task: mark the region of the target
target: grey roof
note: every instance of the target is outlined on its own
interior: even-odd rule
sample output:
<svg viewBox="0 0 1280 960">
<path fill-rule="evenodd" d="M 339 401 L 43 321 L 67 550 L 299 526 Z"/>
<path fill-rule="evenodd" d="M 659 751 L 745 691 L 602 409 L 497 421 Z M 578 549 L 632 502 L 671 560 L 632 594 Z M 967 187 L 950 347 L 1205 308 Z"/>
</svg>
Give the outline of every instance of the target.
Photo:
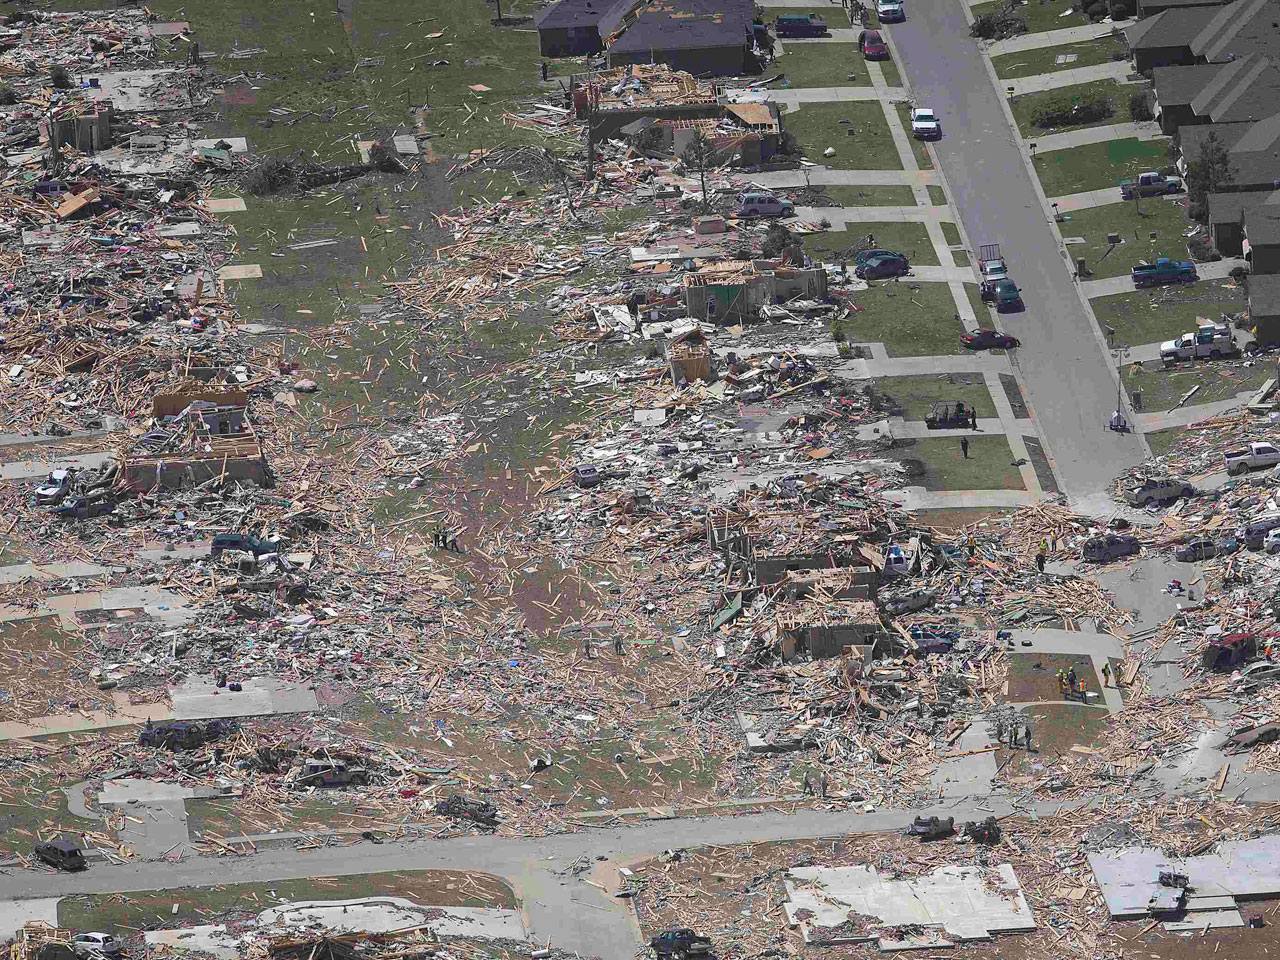
<svg viewBox="0 0 1280 960">
<path fill-rule="evenodd" d="M 1255 320 L 1261 316 L 1273 316 L 1280 315 L 1280 275 L 1267 275 L 1250 275 L 1248 283 L 1249 292 L 1248 299 L 1251 318 Z"/>
<path fill-rule="evenodd" d="M 1280 0 L 1238 0 L 1222 8 L 1209 8 L 1214 15 L 1190 45 L 1192 53 L 1211 61 L 1221 61 L 1251 53 L 1274 51 L 1280 41 Z M 1191 11 L 1178 11 L 1181 16 Z"/>
<path fill-rule="evenodd" d="M 1280 209 L 1266 204 L 1246 207 L 1243 212 L 1243 222 L 1245 234 L 1252 247 L 1263 246 L 1272 246 L 1280 244 Z"/>
<path fill-rule="evenodd" d="M 1246 208 L 1258 205 L 1280 206 L 1280 189 L 1259 191 L 1227 192 L 1209 194 L 1208 205 L 1210 223 L 1240 223 Z"/>
<path fill-rule="evenodd" d="M 535 18 L 535 26 L 539 29 L 555 29 L 598 25 L 603 18 L 619 6 L 630 6 L 633 0 L 560 0 L 556 4 L 541 11 Z"/>
<path fill-rule="evenodd" d="M 1226 64 L 1204 64 L 1202 65 L 1155 67 L 1152 72 L 1156 98 L 1162 106 L 1191 105 L 1195 99 L 1223 70 Z"/>
<path fill-rule="evenodd" d="M 1194 7 L 1175 10 L 1166 10 L 1138 22 L 1125 30 L 1130 50 L 1177 47 L 1190 47 L 1219 12 L 1219 7 Z"/>
<path fill-rule="evenodd" d="M 1150 4 L 1144 2 L 1143 6 L 1157 6 L 1163 9 L 1172 8 L 1218 7 L 1229 0 L 1150 0 Z"/>
<path fill-rule="evenodd" d="M 1210 80 L 1192 102 L 1191 106 L 1197 116 L 1208 116 L 1212 122 L 1256 121 L 1271 115 L 1280 103 L 1280 71 L 1268 57 L 1251 54 L 1222 65 L 1222 69 Z"/>
<path fill-rule="evenodd" d="M 1237 145 L 1253 128 L 1254 124 L 1246 122 L 1197 125 L 1184 125 L 1179 128 L 1178 137 L 1180 155 L 1189 163 L 1197 161 L 1203 145 L 1210 135 L 1216 136 L 1226 147 L 1229 151 L 1233 151 Z"/>
<path fill-rule="evenodd" d="M 752 0 L 649 0 L 636 8 L 636 19 L 611 46 L 612 51 L 633 53 L 651 50 L 692 49 L 739 45 L 749 42 L 754 9 Z M 606 24 L 602 21 L 602 34 Z"/>
<path fill-rule="evenodd" d="M 1236 186 L 1260 190 L 1273 187 L 1280 176 L 1280 140 L 1259 149 L 1241 151 L 1240 147 L 1247 137 L 1256 143 L 1264 138 L 1254 136 L 1257 123 L 1238 122 L 1225 124 L 1185 125 L 1179 128 L 1179 146 L 1183 159 L 1189 164 L 1197 161 L 1204 143 L 1212 133 L 1226 145 L 1229 152 Z M 1274 127 L 1269 117 L 1265 122 L 1269 128 Z"/>
</svg>

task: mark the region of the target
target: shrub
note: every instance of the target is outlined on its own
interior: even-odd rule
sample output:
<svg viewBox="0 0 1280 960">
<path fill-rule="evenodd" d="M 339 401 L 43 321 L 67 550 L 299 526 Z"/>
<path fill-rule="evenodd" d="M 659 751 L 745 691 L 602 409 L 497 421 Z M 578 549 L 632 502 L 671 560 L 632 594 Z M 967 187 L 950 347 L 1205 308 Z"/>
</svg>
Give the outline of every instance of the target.
<svg viewBox="0 0 1280 960">
<path fill-rule="evenodd" d="M 1130 97 L 1130 112 L 1132 121 L 1154 120 L 1154 112 L 1150 92 L 1146 89 L 1133 92 Z"/>
<path fill-rule="evenodd" d="M 841 343 L 838 348 L 838 354 L 843 358 L 848 358 L 854 356 L 854 349 L 849 343 Z"/>
<path fill-rule="evenodd" d="M 1106 3 L 1102 0 L 1097 0 L 1085 7 L 1085 14 L 1090 20 L 1095 21 L 1101 20 L 1107 16 L 1109 11 Z"/>
<path fill-rule="evenodd" d="M 1221 254 L 1214 247 L 1210 238 L 1206 235 L 1199 235 L 1188 241 L 1188 251 L 1192 259 L 1201 262 L 1212 262 L 1222 260 Z"/>
<path fill-rule="evenodd" d="M 19 98 L 15 88 L 7 84 L 0 84 L 0 105 L 7 106 L 13 105 L 19 103 Z"/>
<path fill-rule="evenodd" d="M 292 163 L 284 158 L 276 157 L 267 157 L 254 166 L 243 178 L 244 188 L 254 195 L 261 196 L 275 194 L 296 181 L 296 172 Z"/>
<path fill-rule="evenodd" d="M 970 29 L 971 37 L 987 40 L 1003 39 L 1027 32 L 1026 18 L 1007 9 L 1002 9 L 995 12 L 984 14 L 976 18 Z"/>
<path fill-rule="evenodd" d="M 843 343 L 847 341 L 847 333 L 843 325 L 837 324 L 832 327 L 831 335 L 833 340 L 837 343 Z"/>
<path fill-rule="evenodd" d="M 1132 8 L 1126 0 L 1114 0 L 1111 7 L 1111 15 L 1114 20 L 1123 20 L 1128 18 L 1132 12 Z"/>
<path fill-rule="evenodd" d="M 74 85 L 66 66 L 56 65 L 50 69 L 50 81 L 53 87 L 57 89 L 69 89 Z"/>
<path fill-rule="evenodd" d="M 1047 100 L 1037 106 L 1032 116 L 1033 125 L 1041 129 L 1049 129 L 1055 127 L 1095 122 L 1113 116 L 1115 112 L 1114 102 L 1105 95 L 1097 94 L 1086 98 L 1073 100 L 1064 96 L 1057 96 Z"/>
</svg>

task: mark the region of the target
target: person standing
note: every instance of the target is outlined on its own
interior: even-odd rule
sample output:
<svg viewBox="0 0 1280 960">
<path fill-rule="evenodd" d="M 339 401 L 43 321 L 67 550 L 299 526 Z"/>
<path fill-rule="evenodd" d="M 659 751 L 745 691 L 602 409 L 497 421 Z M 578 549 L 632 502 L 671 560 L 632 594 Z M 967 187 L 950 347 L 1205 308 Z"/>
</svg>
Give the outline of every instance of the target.
<svg viewBox="0 0 1280 960">
<path fill-rule="evenodd" d="M 978 429 L 976 409 L 975 407 L 971 407 L 969 411 L 970 424 L 971 428 L 976 431 Z"/>
<path fill-rule="evenodd" d="M 1105 687 L 1111 687 L 1111 669 L 1108 662 L 1104 662 L 1101 669 L 1101 673 Z"/>
<path fill-rule="evenodd" d="M 969 443 L 967 437 L 961 437 L 960 443 L 962 454 L 964 459 L 969 459 Z"/>
<path fill-rule="evenodd" d="M 1044 553 L 1041 551 L 1035 555 L 1035 562 L 1039 573 L 1043 575 L 1045 569 L 1046 557 Z"/>
</svg>

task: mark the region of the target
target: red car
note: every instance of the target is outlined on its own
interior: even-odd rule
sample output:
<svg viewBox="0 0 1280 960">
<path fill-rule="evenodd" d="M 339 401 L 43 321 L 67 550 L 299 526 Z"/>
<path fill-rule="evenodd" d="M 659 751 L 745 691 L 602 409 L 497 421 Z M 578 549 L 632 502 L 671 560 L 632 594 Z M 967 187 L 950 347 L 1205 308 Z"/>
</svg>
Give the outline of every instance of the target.
<svg viewBox="0 0 1280 960">
<path fill-rule="evenodd" d="M 860 32 L 858 41 L 859 49 L 863 54 L 865 59 L 872 60 L 889 59 L 889 51 L 879 31 L 874 30 L 864 30 Z"/>
<path fill-rule="evenodd" d="M 1016 338 L 992 329 L 981 329 L 975 332 L 962 335 L 962 344 L 965 348 L 973 350 L 996 348 L 1010 349 L 1020 346 L 1020 341 Z"/>
</svg>

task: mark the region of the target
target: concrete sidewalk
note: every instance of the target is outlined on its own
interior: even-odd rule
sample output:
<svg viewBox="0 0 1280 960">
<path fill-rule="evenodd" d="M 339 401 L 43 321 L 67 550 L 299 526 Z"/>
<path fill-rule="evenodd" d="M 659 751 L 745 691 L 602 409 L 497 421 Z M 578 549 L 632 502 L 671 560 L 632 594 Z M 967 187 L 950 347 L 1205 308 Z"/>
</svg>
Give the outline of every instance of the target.
<svg viewBox="0 0 1280 960">
<path fill-rule="evenodd" d="M 1012 369 L 1007 355 L 995 355 L 983 352 L 949 356 L 909 357 L 894 358 L 874 356 L 870 359 L 847 360 L 836 369 L 841 375 L 853 379 L 866 379 L 882 377 L 953 374 L 977 375 L 1011 373 Z M 883 350 L 883 344 L 872 344 L 874 354 L 877 346 Z"/>
<path fill-rule="evenodd" d="M 767 91 L 767 99 L 786 107 L 783 113 L 791 112 L 806 103 L 822 103 L 878 100 L 886 93 L 871 86 L 840 86 L 836 87 L 813 87 L 782 89 L 771 89 Z M 905 93 L 897 99 L 906 100 Z"/>
<path fill-rule="evenodd" d="M 1109 35 L 1114 28 L 1114 24 L 1101 23 L 1075 26 L 1049 31 L 1025 34 L 987 44 L 986 51 L 991 58 L 1004 54 L 1024 51 L 1088 40 Z"/>
<path fill-rule="evenodd" d="M 1047 91 L 1063 87 L 1109 79 L 1124 82 L 1133 69 L 1128 61 L 1120 61 L 1077 68 L 1000 81 L 1005 92 L 1011 92 L 1014 96 Z"/>
<path fill-rule="evenodd" d="M 796 207 L 796 215 L 800 220 L 818 221 L 825 218 L 837 229 L 844 225 L 868 222 L 920 222 L 950 220 L 952 215 L 948 206 L 909 206 L 817 207 Z"/>
<path fill-rule="evenodd" d="M 11 481 L 45 476 L 54 469 L 59 468 L 95 469 L 116 459 L 115 451 L 105 451 L 97 453 L 88 453 L 69 456 L 59 456 L 53 453 L 48 461 L 26 460 L 18 460 L 0 464 L 0 480 Z"/>
<path fill-rule="evenodd" d="M 808 183 L 816 185 L 889 185 L 926 186 L 938 183 L 937 174 L 932 170 L 841 170 L 818 166 L 808 167 Z M 800 170 L 784 170 L 749 174 L 746 179 L 757 185 L 774 188 L 806 186 L 806 177 Z"/>
<path fill-rule="evenodd" d="M 1119 186 L 1055 197 L 1050 199 L 1049 204 L 1057 204 L 1058 213 L 1068 213 L 1072 211 L 1123 202 Z M 1068 226 L 1059 224 L 1064 233 L 1070 231 Z"/>
<path fill-rule="evenodd" d="M 1150 140 L 1160 138 L 1164 136 L 1158 124 L 1153 121 L 1114 124 L 1094 127 L 1064 133 L 1026 138 L 1031 142 L 1036 142 L 1038 151 L 1048 151 L 1066 149 L 1118 139 L 1135 138 L 1139 140 Z M 1119 188 L 1109 188 L 1119 200 Z"/>
<path fill-rule="evenodd" d="M 930 491 L 918 486 L 912 486 L 885 492 L 884 496 L 898 503 L 906 510 L 965 508 L 1014 508 L 1035 504 L 1041 497 L 1032 491 L 1020 490 L 986 490 Z"/>
<path fill-rule="evenodd" d="M 1183 427 L 1244 406 L 1256 391 L 1250 391 L 1238 393 L 1235 398 L 1204 404 L 1184 406 L 1179 409 L 1155 413 L 1135 415 L 1135 425 L 1144 432 L 1148 432 L 1177 427 Z"/>
</svg>

